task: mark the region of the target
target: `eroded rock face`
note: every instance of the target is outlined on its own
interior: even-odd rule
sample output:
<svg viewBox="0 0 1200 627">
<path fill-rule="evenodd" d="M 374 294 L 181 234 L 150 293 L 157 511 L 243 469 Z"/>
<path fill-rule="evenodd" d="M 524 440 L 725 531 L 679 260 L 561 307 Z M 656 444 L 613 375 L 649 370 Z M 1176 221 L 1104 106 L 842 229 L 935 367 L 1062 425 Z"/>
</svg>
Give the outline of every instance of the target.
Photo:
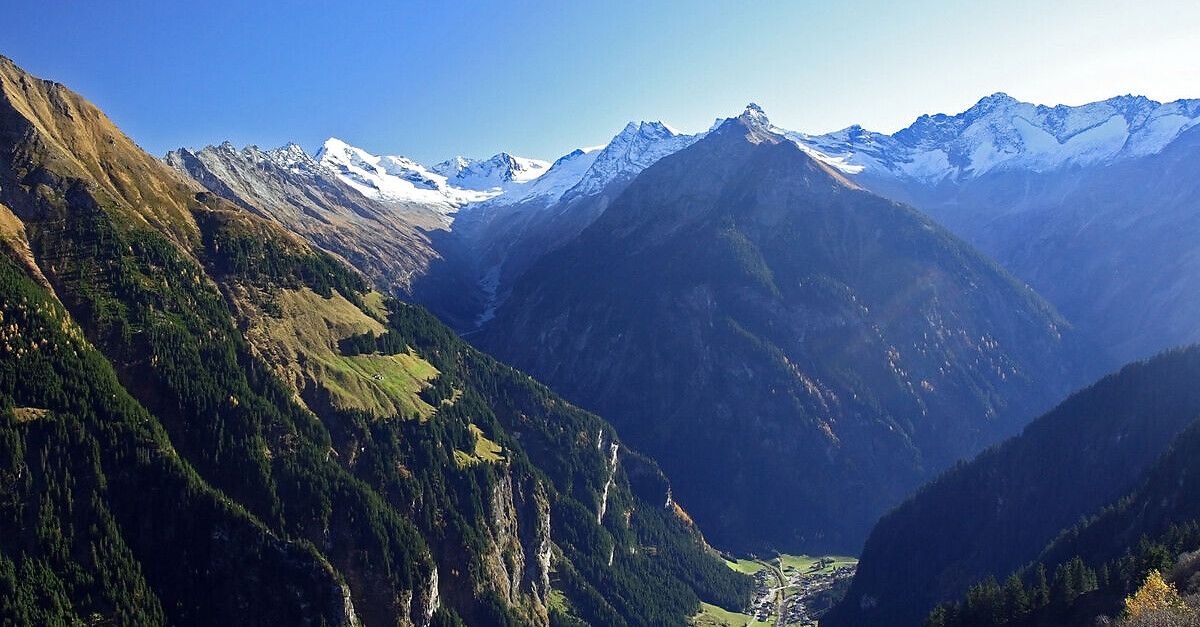
<svg viewBox="0 0 1200 627">
<path fill-rule="evenodd" d="M 349 588 L 344 585 L 339 585 L 343 601 L 343 619 L 340 624 L 349 627 L 358 627 L 362 624 L 358 618 L 354 608 Z"/>
<path fill-rule="evenodd" d="M 488 530 L 492 539 L 492 547 L 485 560 L 491 573 L 489 578 L 502 598 L 534 624 L 545 624 L 548 620 L 547 598 L 549 591 L 549 570 L 551 565 L 552 543 L 550 536 L 550 513 L 544 486 L 534 479 L 524 480 L 516 490 L 512 474 L 506 473 L 497 483 L 492 496 L 492 512 L 491 523 Z"/>
</svg>

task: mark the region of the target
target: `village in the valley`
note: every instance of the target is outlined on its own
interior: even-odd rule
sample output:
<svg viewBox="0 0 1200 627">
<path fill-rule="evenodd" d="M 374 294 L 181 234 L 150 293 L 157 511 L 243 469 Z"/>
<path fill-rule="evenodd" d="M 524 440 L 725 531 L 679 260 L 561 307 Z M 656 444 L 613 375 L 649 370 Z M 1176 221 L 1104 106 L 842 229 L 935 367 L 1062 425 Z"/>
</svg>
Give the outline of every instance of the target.
<svg viewBox="0 0 1200 627">
<path fill-rule="evenodd" d="M 726 625 L 733 627 L 765 625 L 786 626 L 816 625 L 819 618 L 844 596 L 856 571 L 857 561 L 852 558 L 779 555 L 775 558 L 730 560 L 731 567 L 751 575 L 755 583 L 754 598 L 749 608 L 743 613 L 724 612 L 711 606 L 692 620 L 696 626 L 713 626 Z"/>
</svg>

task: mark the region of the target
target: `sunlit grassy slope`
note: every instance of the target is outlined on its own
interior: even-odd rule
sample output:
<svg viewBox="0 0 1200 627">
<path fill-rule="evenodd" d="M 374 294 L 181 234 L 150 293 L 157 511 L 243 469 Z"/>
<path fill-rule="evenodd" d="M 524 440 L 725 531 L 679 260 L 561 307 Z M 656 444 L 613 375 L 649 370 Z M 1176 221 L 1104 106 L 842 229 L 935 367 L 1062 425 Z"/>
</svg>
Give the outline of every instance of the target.
<svg viewBox="0 0 1200 627">
<path fill-rule="evenodd" d="M 458 450 L 454 451 L 454 458 L 459 467 L 465 467 L 479 463 L 496 463 L 505 460 L 503 447 L 486 437 L 477 425 L 472 424 L 467 427 L 475 438 L 475 445 L 472 452 Z"/>
<path fill-rule="evenodd" d="M 261 350 L 272 353 L 271 363 L 282 364 L 282 376 L 303 391 L 317 384 L 329 392 L 333 404 L 339 408 L 363 410 L 379 418 L 396 416 L 428 418 L 435 409 L 417 395 L 439 373 L 432 365 L 413 354 L 342 356 L 337 349 L 338 341 L 352 335 L 370 331 L 379 334 L 385 330 L 382 324 L 337 293 L 326 299 L 308 288 L 297 290 L 283 289 L 272 295 L 268 307 L 273 313 L 256 315 L 247 334 Z M 385 313 L 381 302 L 368 296 L 365 300 L 372 312 Z"/>
<path fill-rule="evenodd" d="M 753 616 L 729 611 L 714 605 L 702 602 L 701 612 L 692 618 L 692 624 L 697 627 L 742 627 L 756 623 Z"/>
</svg>

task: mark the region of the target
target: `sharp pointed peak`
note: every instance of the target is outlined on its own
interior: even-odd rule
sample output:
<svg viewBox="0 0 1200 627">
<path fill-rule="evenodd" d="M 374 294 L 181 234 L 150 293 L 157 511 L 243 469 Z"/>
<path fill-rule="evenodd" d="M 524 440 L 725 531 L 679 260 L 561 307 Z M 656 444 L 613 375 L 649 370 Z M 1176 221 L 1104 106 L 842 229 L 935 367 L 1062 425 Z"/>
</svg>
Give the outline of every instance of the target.
<svg viewBox="0 0 1200 627">
<path fill-rule="evenodd" d="M 740 127 L 739 132 L 747 132 L 756 142 L 771 137 L 779 137 L 777 130 L 773 126 L 763 110 L 758 104 L 751 102 L 739 116 L 716 120 L 718 121 L 709 132 L 709 134 L 727 129 Z"/>
<path fill-rule="evenodd" d="M 660 120 L 637 120 L 628 122 L 621 132 L 620 132 L 617 137 L 626 136 L 640 135 L 649 136 L 660 136 L 665 134 L 672 135 L 681 135 L 682 133 L 668 124 Z"/>
<path fill-rule="evenodd" d="M 1020 101 L 1004 92 L 999 91 L 982 98 L 967 111 L 991 111 L 999 108 L 1008 107 L 1013 105 L 1020 104 Z"/>
<path fill-rule="evenodd" d="M 287 156 L 298 158 L 303 157 L 312 159 L 307 151 L 301 146 L 295 142 L 288 142 L 282 146 L 266 152 L 269 154 Z"/>
<path fill-rule="evenodd" d="M 770 121 L 763 109 L 756 103 L 750 102 L 742 113 L 737 119 L 750 128 L 768 130 L 772 127 Z"/>
<path fill-rule="evenodd" d="M 328 150 L 340 150 L 354 147 L 339 138 L 331 136 L 322 143 L 322 148 Z"/>
</svg>

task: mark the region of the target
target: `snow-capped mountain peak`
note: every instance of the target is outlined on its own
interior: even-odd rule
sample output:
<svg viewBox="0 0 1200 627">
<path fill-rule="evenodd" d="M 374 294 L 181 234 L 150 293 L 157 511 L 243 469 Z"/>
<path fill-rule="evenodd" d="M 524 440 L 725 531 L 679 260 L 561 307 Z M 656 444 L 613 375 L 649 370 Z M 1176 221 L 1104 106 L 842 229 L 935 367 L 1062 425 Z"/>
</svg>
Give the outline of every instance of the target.
<svg viewBox="0 0 1200 627">
<path fill-rule="evenodd" d="M 999 91 L 982 98 L 966 112 L 968 117 L 975 116 L 977 117 L 991 111 L 1005 108 L 1022 103 L 1003 91 Z"/>
<path fill-rule="evenodd" d="M 550 205 L 562 198 L 565 193 L 576 185 L 587 172 L 603 149 L 602 146 L 576 149 L 556 160 L 542 175 L 522 186 L 512 186 L 507 193 L 489 201 L 488 205 L 509 205 L 536 200 L 540 203 Z"/>
<path fill-rule="evenodd" d="M 931 183 L 946 179 L 958 180 L 976 177 L 989 172 L 1012 169 L 1042 172 L 1068 167 L 1089 165 L 1156 153 L 1186 129 L 1200 122 L 1200 100 L 1181 100 L 1164 104 L 1139 96 L 1122 96 L 1078 106 L 1048 106 L 1025 103 L 1000 91 L 982 99 L 958 115 L 922 115 L 908 127 L 888 136 L 854 127 L 818 136 L 789 132 L 785 135 L 848 173 L 919 180 Z"/>
<path fill-rule="evenodd" d="M 560 158 L 547 168 L 540 177 L 525 184 L 511 186 L 504 194 L 489 201 L 486 206 L 509 205 L 534 201 L 546 207 L 563 199 L 597 193 L 615 181 L 631 178 L 663 157 L 686 147 L 698 139 L 700 135 L 685 135 L 661 121 L 634 121 L 629 123 L 605 145 L 577 149 Z"/>
<path fill-rule="evenodd" d="M 747 105 L 745 111 L 737 118 L 751 128 L 760 128 L 769 129 L 771 125 L 770 121 L 761 107 L 755 103 L 752 102 Z"/>
<path fill-rule="evenodd" d="M 259 151 L 264 158 L 285 169 L 295 171 L 311 171 L 320 166 L 319 162 L 306 152 L 302 147 L 295 143 L 289 143 L 282 147 L 263 152 Z"/>
<path fill-rule="evenodd" d="M 329 138 L 315 156 L 322 165 L 332 170 L 341 179 L 369 197 L 381 200 L 417 202 L 438 206 L 443 213 L 452 213 L 463 206 L 506 194 L 536 179 L 549 170 L 551 164 L 540 160 L 515 156 L 504 152 L 482 161 L 459 156 L 429 167 L 402 156 L 376 156 L 336 138 Z"/>
<path fill-rule="evenodd" d="M 453 177 L 473 163 L 474 160 L 461 156 L 457 156 L 432 166 L 430 170 L 447 177 Z"/>
<path fill-rule="evenodd" d="M 594 161 L 575 186 L 569 190 L 569 195 L 584 195 L 598 192 L 616 180 L 634 176 L 663 157 L 683 149 L 695 142 L 701 135 L 683 135 L 661 121 L 631 122 L 597 154 Z"/>
<path fill-rule="evenodd" d="M 339 178 L 370 198 L 394 202 L 416 202 L 430 205 L 445 213 L 450 213 L 468 203 L 486 199 L 496 193 L 461 188 L 448 183 L 446 177 L 404 156 L 377 156 L 336 138 L 327 139 L 315 155 L 317 161 L 334 172 Z"/>
<path fill-rule="evenodd" d="M 751 141 L 758 142 L 778 135 L 782 132 L 772 125 L 768 117 L 762 108 L 752 101 L 746 107 L 742 113 L 734 117 L 718 118 L 706 134 L 715 132 L 719 130 L 732 132 L 740 134 L 746 134 Z"/>
<path fill-rule="evenodd" d="M 335 137 L 330 137 L 324 141 L 313 157 L 319 162 L 353 162 L 356 160 L 362 161 L 364 157 L 370 157 L 366 152 L 354 147 Z"/>
<path fill-rule="evenodd" d="M 546 173 L 551 166 L 550 162 L 534 159 L 513 156 L 505 151 L 485 160 L 476 160 L 458 156 L 433 166 L 431 170 L 447 178 L 448 183 L 461 188 L 483 191 L 499 189 L 510 183 L 525 183 L 533 180 Z"/>
</svg>

